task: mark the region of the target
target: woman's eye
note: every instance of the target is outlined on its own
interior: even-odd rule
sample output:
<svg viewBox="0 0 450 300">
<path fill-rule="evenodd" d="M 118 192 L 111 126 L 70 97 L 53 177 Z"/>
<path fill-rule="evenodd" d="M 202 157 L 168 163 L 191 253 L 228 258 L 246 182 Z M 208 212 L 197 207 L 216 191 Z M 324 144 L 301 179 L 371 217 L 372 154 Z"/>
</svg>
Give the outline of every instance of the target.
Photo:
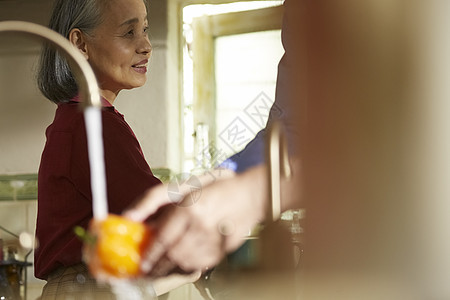
<svg viewBox="0 0 450 300">
<path fill-rule="evenodd" d="M 127 32 L 125 34 L 126 37 L 133 37 L 135 34 L 135 30 L 133 29 L 131 30 L 130 30 Z M 149 27 L 147 25 L 145 28 L 144 26 L 143 33 L 145 33 L 145 35 L 148 31 Z"/>
</svg>

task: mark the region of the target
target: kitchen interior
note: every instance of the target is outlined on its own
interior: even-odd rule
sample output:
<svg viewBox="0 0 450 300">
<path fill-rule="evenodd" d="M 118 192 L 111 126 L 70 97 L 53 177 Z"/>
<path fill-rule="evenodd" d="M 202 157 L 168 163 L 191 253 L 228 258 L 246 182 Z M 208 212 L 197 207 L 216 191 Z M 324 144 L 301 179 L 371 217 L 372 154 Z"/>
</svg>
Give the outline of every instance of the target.
<svg viewBox="0 0 450 300">
<path fill-rule="evenodd" d="M 310 37 L 311 47 L 310 58 L 315 67 L 308 80 L 308 124 L 301 139 L 303 145 L 304 193 L 306 212 L 307 252 L 310 271 L 301 290 L 306 299 L 449 299 L 450 258 L 449 217 L 450 139 L 449 104 L 450 50 L 448 4 L 437 0 L 417 1 L 407 4 L 397 1 L 346 1 L 322 6 L 311 4 L 315 17 L 310 20 L 316 35 L 330 37 L 323 40 Z M 277 60 L 283 55 L 280 43 L 281 13 L 276 7 L 283 1 L 241 1 L 252 3 L 254 7 L 225 6 L 207 9 L 207 5 L 244 4 L 230 0 L 152 0 L 149 11 L 150 33 L 153 49 L 148 83 L 140 89 L 120 95 L 116 107 L 124 114 L 140 141 L 146 157 L 156 176 L 168 182 L 174 175 L 185 172 L 197 173 L 214 166 L 224 157 L 239 150 L 251 138 L 251 134 L 240 140 L 227 141 L 221 133 L 236 122 L 245 124 L 249 133 L 256 133 L 266 123 L 248 110 L 273 103 Z M 33 278 L 33 256 L 17 242 L 33 235 L 36 215 L 36 175 L 43 146 L 45 128 L 52 120 L 55 106 L 41 96 L 35 85 L 34 71 L 40 45 L 8 34 L 0 37 L 0 236 L 3 242 L 3 259 L 17 259 L 23 262 L 26 273 L 19 285 L 21 295 L 27 299 L 37 299 L 44 282 Z M 264 84 L 228 80 L 226 74 L 232 63 L 217 57 L 236 57 L 229 45 L 244 45 L 251 31 L 263 35 L 266 41 L 253 42 L 269 49 L 270 62 L 254 75 L 243 74 L 244 79 L 257 78 L 263 73 L 270 77 L 260 79 Z M 14 19 L 46 24 L 51 5 L 51 0 L 0 0 L 0 21 Z M 202 299 L 196 288 L 191 283 L 171 292 L 168 299 Z M 244 98 L 236 101 L 244 106 L 227 105 L 236 95 L 226 93 L 236 88 Z M 241 21 L 248 9 L 258 11 L 251 17 L 252 23 Z M 219 10 L 206 16 L 204 10 Z M 249 90 L 238 90 L 242 87 L 253 87 Z"/>
<path fill-rule="evenodd" d="M 275 93 L 277 65 L 283 53 L 281 38 L 282 1 L 178 0 L 158 0 L 149 2 L 149 35 L 153 48 L 148 81 L 143 87 L 132 91 L 123 91 L 115 103 L 118 110 L 123 113 L 139 140 L 145 156 L 154 174 L 164 182 L 181 173 L 198 174 L 218 164 L 227 157 L 243 148 L 265 124 Z M 22 238 L 33 240 L 37 210 L 37 174 L 41 154 L 45 141 L 45 129 L 52 122 L 56 106 L 42 96 L 36 85 L 36 68 L 40 52 L 41 41 L 3 32 L 0 36 L 0 137 L 0 235 L 3 261 L 20 261 L 13 271 L 15 283 L 14 293 L 24 299 L 37 299 L 45 282 L 33 276 L 33 248 L 23 248 Z M 53 0 L 1 0 L 0 5 L 0 21 L 15 20 L 31 22 L 42 25 L 47 25 Z M 168 299 L 202 299 L 195 287 L 189 284 L 171 292 Z M 236 142 L 224 138 L 223 132 L 236 121 L 247 129 L 246 135 Z M 254 52 L 258 49 L 267 49 L 259 55 L 255 57 Z M 238 71 L 244 62 L 248 64 L 247 69 Z M 212 31 L 210 24 L 216 24 Z M 217 49 L 213 53 L 209 48 Z"/>
</svg>

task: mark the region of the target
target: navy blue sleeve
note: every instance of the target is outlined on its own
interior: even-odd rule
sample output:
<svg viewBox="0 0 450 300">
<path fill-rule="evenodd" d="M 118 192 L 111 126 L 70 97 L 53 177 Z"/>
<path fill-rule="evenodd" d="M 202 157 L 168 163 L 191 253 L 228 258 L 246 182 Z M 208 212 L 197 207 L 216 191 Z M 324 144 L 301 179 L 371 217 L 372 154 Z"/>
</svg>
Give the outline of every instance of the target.
<svg viewBox="0 0 450 300">
<path fill-rule="evenodd" d="M 263 163 L 264 162 L 265 136 L 265 128 L 257 134 L 253 140 L 248 143 L 244 149 L 230 157 L 221 164 L 221 166 L 232 170 L 238 173 L 244 172 L 245 170 Z"/>
</svg>

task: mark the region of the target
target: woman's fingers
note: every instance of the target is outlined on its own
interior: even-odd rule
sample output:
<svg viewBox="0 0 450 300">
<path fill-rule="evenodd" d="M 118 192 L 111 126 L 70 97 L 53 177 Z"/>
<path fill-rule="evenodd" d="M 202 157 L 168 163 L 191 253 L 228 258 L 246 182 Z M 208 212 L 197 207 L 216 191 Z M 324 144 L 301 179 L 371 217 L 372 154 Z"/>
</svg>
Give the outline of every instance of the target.
<svg viewBox="0 0 450 300">
<path fill-rule="evenodd" d="M 229 179 L 235 176 L 234 172 L 227 170 L 215 170 L 197 177 L 195 182 L 200 183 L 201 193 L 192 190 L 192 186 L 185 183 L 177 186 L 177 190 L 180 200 L 175 202 L 170 200 L 169 185 L 161 185 L 151 190 L 135 205 L 124 213 L 127 217 L 137 221 L 142 221 L 153 215 L 152 225 L 155 230 L 155 240 L 144 256 L 141 267 L 143 271 L 152 277 L 164 276 L 176 267 L 186 271 L 195 271 L 216 265 L 224 255 L 228 241 L 234 240 L 229 235 L 237 234 L 235 218 L 239 213 L 239 207 L 243 204 L 232 191 L 235 184 L 223 179 Z M 222 194 L 231 193 L 227 204 L 233 207 L 223 207 Z M 163 210 L 157 210 L 167 203 L 177 204 L 168 206 Z M 195 201 L 191 201 L 193 196 L 197 197 Z M 221 182 L 217 185 L 212 184 Z"/>
<path fill-rule="evenodd" d="M 167 257 L 185 271 L 189 272 L 197 270 L 204 270 L 214 266 L 219 262 L 225 251 L 223 246 L 225 237 L 216 231 L 213 230 L 199 229 L 198 226 L 192 225 L 179 241 L 168 250 Z"/>
<path fill-rule="evenodd" d="M 152 269 L 148 274 L 151 278 L 152 277 L 156 278 L 166 276 L 173 270 L 178 266 L 170 260 L 166 255 L 164 255 L 160 257 L 160 258 L 155 264 Z"/>
<path fill-rule="evenodd" d="M 161 273 L 161 270 L 154 270 L 158 264 L 167 254 L 167 250 L 173 248 L 183 236 L 189 226 L 189 217 L 179 212 L 178 209 L 183 209 L 175 206 L 163 213 L 153 225 L 157 228 L 156 235 L 152 245 L 144 256 L 141 267 L 144 272 L 149 272 L 150 275 L 156 275 L 153 273 Z M 167 268 L 159 266 L 160 269 Z"/>
</svg>

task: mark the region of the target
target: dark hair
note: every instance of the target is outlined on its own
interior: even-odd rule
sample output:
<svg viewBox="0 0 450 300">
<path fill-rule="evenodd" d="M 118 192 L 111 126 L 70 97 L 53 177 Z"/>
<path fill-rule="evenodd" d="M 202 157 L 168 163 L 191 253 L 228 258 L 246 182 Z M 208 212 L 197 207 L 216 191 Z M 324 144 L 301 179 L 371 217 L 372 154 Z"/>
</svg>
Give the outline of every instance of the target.
<svg viewBox="0 0 450 300">
<path fill-rule="evenodd" d="M 38 86 L 44 96 L 56 103 L 67 102 L 78 94 L 78 87 L 67 60 L 53 47 L 46 43 L 43 47 L 41 55 L 37 78 Z M 53 9 L 49 24 L 49 28 L 68 38 L 71 30 L 77 28 L 88 35 L 102 22 L 101 15 L 101 3 L 105 0 L 56 0 Z"/>
</svg>

